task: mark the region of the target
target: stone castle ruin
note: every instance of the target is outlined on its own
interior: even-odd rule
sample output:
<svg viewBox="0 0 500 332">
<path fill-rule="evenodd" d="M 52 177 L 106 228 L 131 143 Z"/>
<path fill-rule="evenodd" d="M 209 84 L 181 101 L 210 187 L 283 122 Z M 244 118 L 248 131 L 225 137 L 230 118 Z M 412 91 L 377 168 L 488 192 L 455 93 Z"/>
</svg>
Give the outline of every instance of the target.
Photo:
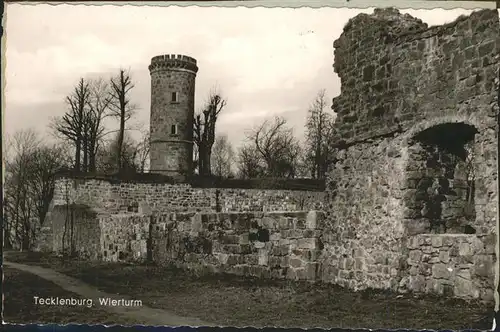
<svg viewBox="0 0 500 332">
<path fill-rule="evenodd" d="M 188 182 L 171 181 L 171 177 L 189 177 L 192 166 L 194 93 L 197 63 L 192 57 L 175 55 L 154 57 L 149 67 L 151 74 L 151 169 L 165 177 L 149 175 L 139 180 L 127 181 L 114 178 L 80 175 L 61 175 L 57 181 L 48 221 L 50 225 L 40 249 L 59 252 L 71 249 L 83 258 L 110 261 L 150 261 L 162 265 L 172 264 L 201 273 L 225 273 L 266 278 L 318 281 L 337 284 L 356 290 L 370 288 L 419 293 L 435 293 L 460 298 L 493 301 L 498 196 L 497 187 L 497 133 L 499 57 L 500 46 L 498 13 L 492 10 L 482 10 L 448 24 L 429 28 L 421 21 L 392 9 L 378 9 L 371 15 L 361 14 L 351 19 L 335 44 L 335 71 L 341 79 L 341 94 L 333 100 L 333 109 L 338 113 L 335 166 L 328 173 L 324 190 L 296 190 L 284 188 L 245 189 L 233 187 L 198 187 Z"/>
</svg>

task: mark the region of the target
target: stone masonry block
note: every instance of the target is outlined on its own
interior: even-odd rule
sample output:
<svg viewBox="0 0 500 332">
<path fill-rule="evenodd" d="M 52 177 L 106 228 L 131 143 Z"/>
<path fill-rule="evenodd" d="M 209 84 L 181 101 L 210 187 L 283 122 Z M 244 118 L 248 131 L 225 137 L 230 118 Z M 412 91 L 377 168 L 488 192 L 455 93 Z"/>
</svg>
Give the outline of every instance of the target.
<svg viewBox="0 0 500 332">
<path fill-rule="evenodd" d="M 303 239 L 298 239 L 298 243 L 297 248 L 302 249 L 316 249 L 318 244 L 318 239 L 314 238 L 301 238 Z"/>
<path fill-rule="evenodd" d="M 309 211 L 306 218 L 306 228 L 309 229 L 315 229 L 317 226 L 317 211 Z"/>
</svg>

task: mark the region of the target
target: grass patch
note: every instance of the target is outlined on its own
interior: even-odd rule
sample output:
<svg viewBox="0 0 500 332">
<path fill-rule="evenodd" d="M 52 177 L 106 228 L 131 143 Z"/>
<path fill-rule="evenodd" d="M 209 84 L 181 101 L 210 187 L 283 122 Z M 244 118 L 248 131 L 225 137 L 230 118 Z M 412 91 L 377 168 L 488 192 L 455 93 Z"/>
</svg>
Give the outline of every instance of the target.
<svg viewBox="0 0 500 332">
<path fill-rule="evenodd" d="M 372 291 L 355 292 L 333 285 L 271 280 L 262 280 L 226 275 L 198 277 L 175 268 L 164 268 L 113 263 L 94 263 L 73 260 L 68 263 L 49 255 L 24 254 L 13 256 L 9 256 L 9 260 L 48 267 L 81 280 L 109 293 L 126 294 L 142 301 L 147 306 L 164 309 L 182 316 L 196 317 L 203 320 L 225 326 L 251 326 L 258 327 L 269 326 L 310 328 L 314 327 L 373 328 L 450 329 L 491 329 L 493 314 L 493 304 L 487 305 L 475 301 L 469 302 L 432 296 L 414 297 L 410 295 L 399 295 L 388 292 Z"/>
<path fill-rule="evenodd" d="M 4 300 L 4 320 L 9 323 L 36 324 L 49 324 L 53 323 L 60 324 L 69 324 L 73 323 L 84 324 L 100 324 L 111 325 L 120 324 L 137 325 L 141 322 L 136 322 L 120 315 L 114 314 L 98 307 L 74 306 L 40 305 L 35 304 L 34 297 L 46 297 L 73 298 L 78 299 L 82 297 L 77 294 L 72 293 L 65 290 L 53 283 L 27 272 L 17 270 L 3 266 L 4 280 L 3 286 Z"/>
</svg>

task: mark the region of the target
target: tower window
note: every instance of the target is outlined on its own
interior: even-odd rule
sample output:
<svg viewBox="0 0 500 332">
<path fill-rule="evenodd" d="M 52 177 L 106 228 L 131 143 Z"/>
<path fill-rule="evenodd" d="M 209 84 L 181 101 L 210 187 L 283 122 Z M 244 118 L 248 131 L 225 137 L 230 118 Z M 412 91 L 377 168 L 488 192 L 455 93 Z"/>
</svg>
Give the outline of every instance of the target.
<svg viewBox="0 0 500 332">
<path fill-rule="evenodd" d="M 177 125 L 173 124 L 175 125 L 171 125 L 171 135 L 177 135 Z"/>
<path fill-rule="evenodd" d="M 172 92 L 171 101 L 174 102 L 178 102 L 179 100 L 178 96 L 178 92 Z"/>
</svg>

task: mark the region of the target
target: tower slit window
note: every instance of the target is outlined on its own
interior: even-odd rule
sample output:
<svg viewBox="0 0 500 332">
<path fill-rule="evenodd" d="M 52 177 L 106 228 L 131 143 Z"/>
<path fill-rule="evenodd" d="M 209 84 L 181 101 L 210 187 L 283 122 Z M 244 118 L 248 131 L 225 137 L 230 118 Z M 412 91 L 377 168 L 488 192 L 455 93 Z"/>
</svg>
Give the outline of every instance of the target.
<svg viewBox="0 0 500 332">
<path fill-rule="evenodd" d="M 179 99 L 178 92 L 172 92 L 171 99 L 171 101 L 175 103 L 179 101 Z"/>
<path fill-rule="evenodd" d="M 177 129 L 177 125 L 176 124 L 172 124 L 174 125 L 171 125 L 171 135 L 177 135 L 178 131 Z"/>
</svg>

